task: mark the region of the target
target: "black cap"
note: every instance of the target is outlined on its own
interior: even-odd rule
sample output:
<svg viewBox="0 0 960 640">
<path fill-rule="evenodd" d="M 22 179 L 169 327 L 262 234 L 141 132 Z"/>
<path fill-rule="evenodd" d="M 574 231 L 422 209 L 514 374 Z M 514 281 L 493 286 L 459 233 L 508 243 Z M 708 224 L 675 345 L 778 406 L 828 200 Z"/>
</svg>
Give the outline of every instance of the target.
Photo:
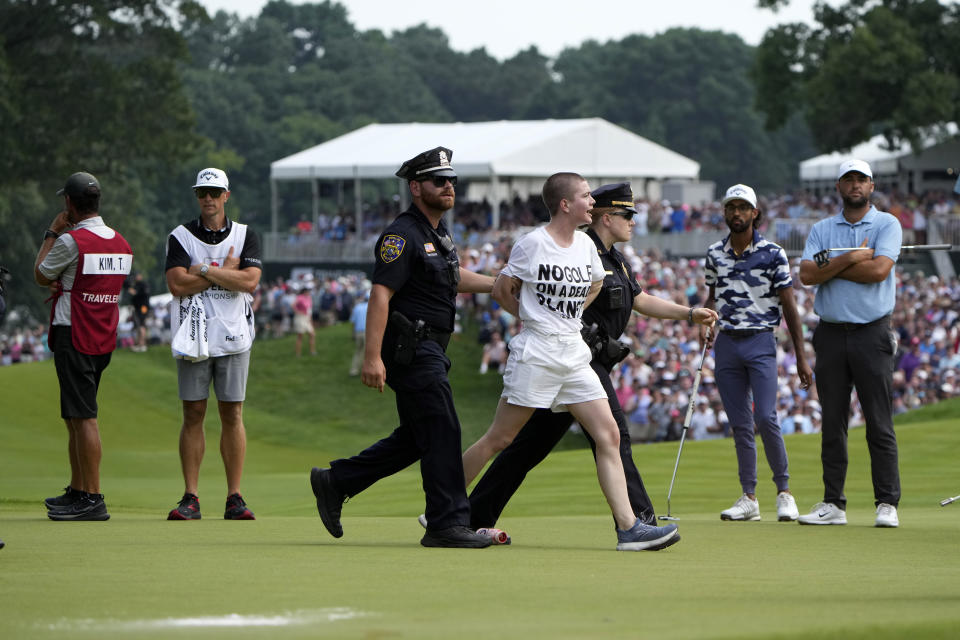
<svg viewBox="0 0 960 640">
<path fill-rule="evenodd" d="M 631 187 L 629 182 L 619 183 L 604 185 L 594 190 L 591 194 L 595 201 L 594 208 L 615 207 L 634 213 L 638 213 L 634 207 L 634 201 Z"/>
<path fill-rule="evenodd" d="M 426 179 L 432 176 L 458 177 L 450 165 L 453 151 L 442 146 L 423 152 L 411 159 L 404 162 L 395 175 L 400 178 L 408 180 Z"/>
<path fill-rule="evenodd" d="M 65 196 L 76 197 L 88 193 L 100 193 L 100 185 L 97 179 L 91 174 L 84 172 L 79 172 L 71 175 L 67 180 L 64 187 L 57 192 L 58 196 L 67 195 Z"/>
</svg>

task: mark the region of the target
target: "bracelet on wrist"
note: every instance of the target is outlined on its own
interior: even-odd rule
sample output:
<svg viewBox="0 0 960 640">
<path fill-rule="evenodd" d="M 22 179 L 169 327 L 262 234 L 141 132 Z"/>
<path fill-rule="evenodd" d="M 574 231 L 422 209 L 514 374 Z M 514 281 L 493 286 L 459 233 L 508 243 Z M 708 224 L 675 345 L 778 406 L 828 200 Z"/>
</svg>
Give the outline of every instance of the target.
<svg viewBox="0 0 960 640">
<path fill-rule="evenodd" d="M 694 311 L 693 307 L 690 307 L 688 313 L 688 322 L 691 326 L 692 325 L 694 324 L 693 315 L 693 311 Z"/>
<path fill-rule="evenodd" d="M 49 238 L 56 239 L 60 236 L 60 234 L 50 229 L 48 229 L 44 232 L 43 239 L 45 240 Z"/>
</svg>

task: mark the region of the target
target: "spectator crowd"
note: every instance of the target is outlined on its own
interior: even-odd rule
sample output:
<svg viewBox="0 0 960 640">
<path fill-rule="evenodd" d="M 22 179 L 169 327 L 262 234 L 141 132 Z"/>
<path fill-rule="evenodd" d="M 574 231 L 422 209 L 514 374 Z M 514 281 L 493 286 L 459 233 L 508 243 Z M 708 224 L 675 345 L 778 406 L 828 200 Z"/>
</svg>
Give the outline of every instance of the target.
<svg viewBox="0 0 960 640">
<path fill-rule="evenodd" d="M 893 397 L 896 414 L 960 394 L 960 280 L 897 269 L 898 293 L 892 322 L 900 337 Z M 620 402 L 629 420 L 632 438 L 637 443 L 679 439 L 700 352 L 698 328 L 682 323 L 634 315 L 621 340 L 630 347 L 630 355 L 611 373 Z M 262 283 L 255 295 L 254 305 L 258 339 L 278 338 L 292 332 L 297 296 L 309 295 L 312 321 L 319 328 L 350 321 L 353 307 L 371 287 L 363 272 L 333 273 L 298 268 L 288 277 Z M 463 268 L 496 275 L 506 259 L 518 231 L 543 222 L 545 214 L 541 202 L 517 199 L 501 207 L 501 232 L 489 232 L 490 206 L 485 202 L 458 205 L 453 228 Z M 701 305 L 706 296 L 702 259 L 676 259 L 654 250 L 639 253 L 628 245 L 622 248 L 646 293 L 689 306 Z M 479 327 L 478 338 L 483 348 L 479 371 L 493 375 L 501 370 L 519 322 L 483 293 L 459 296 L 458 332 L 467 320 Z M 819 432 L 821 417 L 816 388 L 802 389 L 796 375 L 796 360 L 784 325 L 777 331 L 780 423 L 785 434 Z M 638 201 L 635 234 L 725 229 L 720 204 L 698 205 Z M 876 194 L 877 206 L 896 215 L 905 230 L 912 230 L 917 244 L 925 239 L 927 215 L 960 213 L 960 203 L 955 196 L 933 192 L 922 197 Z M 708 349 L 688 438 L 702 439 L 728 436 L 729 429 L 713 376 L 713 357 Z M 788 194 L 760 200 L 766 218 L 822 218 L 840 208 L 836 197 Z M 49 358 L 45 327 L 13 328 L 0 335 L 0 362 L 3 366 Z M 800 285 L 797 260 L 792 260 L 794 291 L 803 325 L 808 363 L 815 362 L 810 338 L 818 320 L 813 310 L 814 290 Z M 295 231 L 299 234 L 318 234 L 326 240 L 344 240 L 357 232 L 349 215 L 324 217 L 322 230 L 302 220 Z M 154 304 L 146 322 L 150 344 L 169 343 L 169 304 Z M 365 215 L 364 235 L 376 235 L 392 214 L 387 202 Z M 122 313 L 118 336 L 121 347 L 134 347 L 133 314 Z M 855 396 L 851 406 L 851 425 L 863 423 Z"/>
</svg>

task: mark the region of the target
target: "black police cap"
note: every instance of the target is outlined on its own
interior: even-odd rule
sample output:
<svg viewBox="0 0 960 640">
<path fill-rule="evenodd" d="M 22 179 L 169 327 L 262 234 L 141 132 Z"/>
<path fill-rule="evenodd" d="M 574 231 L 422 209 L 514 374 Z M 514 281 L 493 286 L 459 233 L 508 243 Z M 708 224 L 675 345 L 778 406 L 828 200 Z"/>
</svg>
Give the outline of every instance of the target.
<svg viewBox="0 0 960 640">
<path fill-rule="evenodd" d="M 594 190 L 591 194 L 595 201 L 594 208 L 600 208 L 611 207 L 623 209 L 632 213 L 636 213 L 632 191 L 629 182 L 619 183 L 604 185 Z"/>
<path fill-rule="evenodd" d="M 438 147 L 422 152 L 413 158 L 404 162 L 395 175 L 400 178 L 408 180 L 417 180 L 437 176 L 458 177 L 450 165 L 453 151 L 444 147 Z"/>
<path fill-rule="evenodd" d="M 71 175 L 67 180 L 64 187 L 56 192 L 59 197 L 63 195 L 75 197 L 88 193 L 99 193 L 100 189 L 100 185 L 97 179 L 91 174 L 84 172 L 79 172 Z"/>
</svg>

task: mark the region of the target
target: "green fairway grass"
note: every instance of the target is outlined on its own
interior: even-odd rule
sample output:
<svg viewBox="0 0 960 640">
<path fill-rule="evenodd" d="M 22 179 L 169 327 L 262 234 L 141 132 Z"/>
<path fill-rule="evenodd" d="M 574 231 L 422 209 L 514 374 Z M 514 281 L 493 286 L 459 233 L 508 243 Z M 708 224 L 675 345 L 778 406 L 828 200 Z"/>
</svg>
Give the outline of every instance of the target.
<svg viewBox="0 0 960 640">
<path fill-rule="evenodd" d="M 577 435 L 532 473 L 497 525 L 511 533 L 513 545 L 480 550 L 424 549 L 419 544 L 423 495 L 416 465 L 377 484 L 344 505 L 344 538 L 331 539 L 319 521 L 307 478 L 310 468 L 357 452 L 397 426 L 392 393 L 377 394 L 346 375 L 352 346 L 348 325 L 318 331 L 318 357 L 294 358 L 292 338 L 255 343 L 245 417 L 249 440 L 243 492 L 258 519 L 253 522 L 222 521 L 225 485 L 218 449 L 219 423 L 213 410 L 207 420 L 207 454 L 201 476 L 201 522 L 166 522 L 165 517 L 183 492 L 177 449 L 180 415 L 174 364 L 166 346 L 142 354 L 118 351 L 103 380 L 100 399 L 104 453 L 101 480 L 112 519 L 104 523 L 57 523 L 46 520 L 43 497 L 58 494 L 68 479 L 65 429 L 59 417 L 57 379 L 51 362 L 0 367 L 0 535 L 8 546 L 0 552 L 0 638 L 457 638 L 957 638 L 960 625 L 960 503 L 941 508 L 938 500 L 960 493 L 960 402 L 955 400 L 908 414 L 897 421 L 903 490 L 899 530 L 876 529 L 864 429 L 851 429 L 847 527 L 807 527 L 776 521 L 775 492 L 761 449 L 759 497 L 763 521 L 747 523 L 720 522 L 718 514 L 740 495 L 733 441 L 685 442 L 671 506 L 684 539 L 663 552 L 617 553 L 612 520 L 599 488 L 589 450 L 573 448 Z M 459 336 L 451 346 L 453 388 L 468 445 L 487 428 L 500 390 L 499 376 L 478 374 L 479 350 L 471 338 Z M 802 513 L 822 497 L 818 436 L 787 436 L 792 486 Z M 666 495 L 677 451 L 676 442 L 635 447 L 635 458 L 660 514 L 666 512 Z"/>
</svg>

